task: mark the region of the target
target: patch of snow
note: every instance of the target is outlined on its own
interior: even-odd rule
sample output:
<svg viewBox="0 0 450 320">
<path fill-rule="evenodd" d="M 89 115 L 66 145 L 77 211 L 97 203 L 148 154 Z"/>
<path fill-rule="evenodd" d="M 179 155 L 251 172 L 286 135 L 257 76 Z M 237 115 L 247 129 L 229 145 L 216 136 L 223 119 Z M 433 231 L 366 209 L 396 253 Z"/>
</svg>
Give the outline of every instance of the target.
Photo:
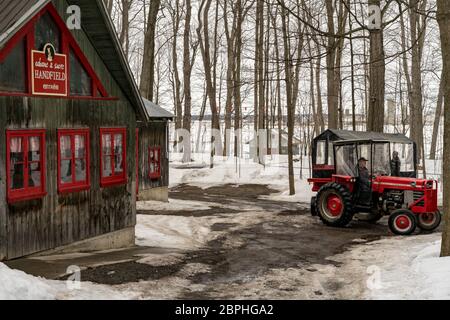
<svg viewBox="0 0 450 320">
<path fill-rule="evenodd" d="M 0 300 L 91 300 L 96 300 L 100 299 L 111 300 L 119 300 L 132 299 L 136 297 L 136 293 L 126 290 L 118 291 L 111 287 L 101 285 L 93 284 L 89 282 L 80 282 L 79 288 L 67 286 L 66 281 L 56 281 L 35 277 L 18 270 L 13 270 L 0 262 Z"/>
<path fill-rule="evenodd" d="M 0 263 L 0 300 L 51 300 L 55 299 L 57 293 L 55 289 L 51 286 L 43 279 L 34 277 L 23 272 L 10 269 L 5 265 Z"/>
</svg>

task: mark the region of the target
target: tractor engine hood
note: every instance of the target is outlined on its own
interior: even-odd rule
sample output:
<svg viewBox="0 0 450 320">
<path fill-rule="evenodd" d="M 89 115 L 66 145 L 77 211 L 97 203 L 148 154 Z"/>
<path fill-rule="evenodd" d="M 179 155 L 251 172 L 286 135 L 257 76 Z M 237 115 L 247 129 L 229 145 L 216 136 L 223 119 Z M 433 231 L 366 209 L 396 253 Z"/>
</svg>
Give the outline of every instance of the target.
<svg viewBox="0 0 450 320">
<path fill-rule="evenodd" d="M 412 190 L 416 190 L 433 189 L 437 183 L 433 180 L 422 179 L 410 178 L 394 177 L 388 176 L 378 176 L 373 179 L 373 183 L 375 187 L 379 186 L 378 187 L 386 189 L 393 189 Z"/>
</svg>

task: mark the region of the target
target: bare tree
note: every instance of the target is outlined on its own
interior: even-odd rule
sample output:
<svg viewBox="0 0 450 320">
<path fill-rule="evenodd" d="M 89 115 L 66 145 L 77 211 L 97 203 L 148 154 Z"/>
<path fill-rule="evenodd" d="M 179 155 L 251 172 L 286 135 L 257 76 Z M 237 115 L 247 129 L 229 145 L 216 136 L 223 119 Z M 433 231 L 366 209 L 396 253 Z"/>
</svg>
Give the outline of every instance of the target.
<svg viewBox="0 0 450 320">
<path fill-rule="evenodd" d="M 199 25 L 197 31 L 204 68 L 206 84 L 206 90 L 209 100 L 212 117 L 211 125 L 211 129 L 220 131 L 219 112 L 216 96 L 215 76 L 213 75 L 213 71 L 210 47 L 209 24 L 209 11 L 211 7 L 212 0 L 202 0 L 198 14 Z M 211 168 L 213 165 L 214 151 L 212 147 L 215 138 L 211 137 Z"/>
<path fill-rule="evenodd" d="M 441 78 L 437 102 L 435 113 L 435 117 L 433 126 L 432 139 L 430 149 L 430 154 L 429 158 L 432 160 L 436 160 L 437 143 L 441 117 L 443 116 L 443 106 L 444 90 L 444 86 L 443 75 L 442 73 Z"/>
<path fill-rule="evenodd" d="M 142 67 L 140 87 L 141 94 L 146 98 L 153 101 L 154 90 L 155 74 L 155 36 L 157 19 L 158 13 L 160 9 L 160 4 L 161 0 L 151 0 L 148 15 L 147 23 L 147 27 L 145 31 L 144 44 L 144 51 Z"/>
<path fill-rule="evenodd" d="M 444 141 L 443 166 L 446 170 L 443 171 L 443 176 L 444 186 L 443 193 L 444 197 L 443 201 L 444 209 L 444 229 L 443 234 L 441 256 L 450 256 L 450 170 L 446 169 L 450 167 L 450 90 L 450 86 L 446 85 L 444 87 Z M 448 83 L 450 76 L 450 2 L 446 0 L 437 0 L 437 19 L 439 24 L 441 41 L 443 65 L 443 77 L 444 83 Z"/>
</svg>

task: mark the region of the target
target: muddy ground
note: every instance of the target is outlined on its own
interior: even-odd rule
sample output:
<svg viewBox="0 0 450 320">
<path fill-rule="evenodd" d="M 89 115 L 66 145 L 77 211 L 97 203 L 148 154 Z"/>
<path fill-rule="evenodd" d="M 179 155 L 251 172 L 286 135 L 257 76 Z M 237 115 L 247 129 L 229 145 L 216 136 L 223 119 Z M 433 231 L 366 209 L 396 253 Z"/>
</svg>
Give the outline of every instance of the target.
<svg viewBox="0 0 450 320">
<path fill-rule="evenodd" d="M 187 252 L 174 262 L 163 266 L 152 266 L 131 261 L 92 268 L 83 271 L 83 280 L 102 284 L 126 286 L 141 281 L 157 281 L 160 286 L 167 279 L 168 286 L 175 286 L 172 280 L 176 278 L 183 281 L 172 295 L 162 295 L 162 298 L 201 299 L 226 298 L 315 298 L 347 298 L 336 293 L 341 291 L 347 280 L 335 281 L 326 280 L 326 287 L 311 284 L 314 273 L 320 273 L 324 265 L 340 268 L 341 262 L 332 260 L 332 257 L 344 252 L 353 245 L 391 236 L 384 220 L 375 225 L 355 220 L 349 227 L 342 229 L 335 229 L 324 226 L 318 219 L 310 216 L 308 204 L 262 200 L 259 196 L 272 194 L 278 192 L 262 185 L 228 185 L 204 189 L 187 185 L 181 185 L 171 190 L 170 197 L 174 199 L 216 203 L 217 207 L 199 211 L 189 208 L 184 211 L 140 211 L 139 214 L 197 217 L 217 216 L 226 217 L 230 220 L 212 225 L 211 230 L 220 232 L 220 236 L 208 242 L 205 248 Z M 248 212 L 252 208 L 265 213 L 252 224 L 239 228 L 232 220 L 233 216 L 241 214 L 239 207 Z M 159 295 L 149 289 L 151 298 Z M 197 269 L 192 272 L 185 272 L 189 268 Z"/>
<path fill-rule="evenodd" d="M 171 189 L 170 198 L 203 204 L 199 209 L 188 207 L 184 210 L 168 211 L 140 210 L 138 214 L 157 219 L 162 216 L 194 219 L 194 225 L 208 225 L 209 232 L 204 245 L 189 250 L 177 248 L 136 247 L 123 250 L 56 257 L 42 257 L 21 259 L 7 263 L 10 267 L 23 270 L 28 273 L 50 279 L 65 280 L 67 266 L 75 265 L 82 267 L 81 280 L 108 286 L 114 290 L 134 293 L 128 297 L 142 299 L 364 299 L 367 292 L 367 268 L 377 260 L 367 256 L 363 259 L 354 253 L 353 246 L 360 245 L 366 246 L 379 239 L 392 237 L 388 229 L 386 218 L 375 224 L 355 220 L 347 228 L 337 229 L 324 226 L 318 219 L 310 215 L 309 204 L 277 201 L 261 198 L 278 192 L 263 185 L 227 185 L 204 189 L 189 185 L 181 185 Z M 383 253 L 376 251 L 378 261 L 383 260 Z"/>
</svg>

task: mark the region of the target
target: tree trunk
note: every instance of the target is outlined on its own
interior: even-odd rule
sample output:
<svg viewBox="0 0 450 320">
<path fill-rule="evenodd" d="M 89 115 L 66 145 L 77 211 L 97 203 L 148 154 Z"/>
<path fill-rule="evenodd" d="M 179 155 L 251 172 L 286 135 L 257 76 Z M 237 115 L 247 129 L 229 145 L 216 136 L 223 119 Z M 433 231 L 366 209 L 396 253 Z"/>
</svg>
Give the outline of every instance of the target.
<svg viewBox="0 0 450 320">
<path fill-rule="evenodd" d="M 437 143 L 440 124 L 440 121 L 443 114 L 443 106 L 444 86 L 443 75 L 442 73 L 440 83 L 437 103 L 435 113 L 435 118 L 433 126 L 432 140 L 430 150 L 430 159 L 432 160 L 436 160 Z"/>
<path fill-rule="evenodd" d="M 154 84 L 155 78 L 154 71 L 155 73 L 155 39 L 157 16 L 159 11 L 160 5 L 160 0 L 150 0 L 150 9 L 148 15 L 147 24 L 147 28 L 145 33 L 144 42 L 144 52 L 141 76 L 140 89 L 142 96 L 147 99 L 152 101 L 153 99 Z"/>
<path fill-rule="evenodd" d="M 129 54 L 129 31 L 130 27 L 129 14 L 133 0 L 121 0 L 122 8 L 121 22 L 122 26 L 119 38 L 121 44 L 127 58 L 128 60 Z"/>
<path fill-rule="evenodd" d="M 175 8 L 171 8 L 172 22 L 172 59 L 174 78 L 174 94 L 175 112 L 176 116 L 175 121 L 175 129 L 182 129 L 183 111 L 181 93 L 181 84 L 178 67 L 178 31 L 180 24 L 180 0 L 175 0 Z"/>
<path fill-rule="evenodd" d="M 441 256 L 450 256 L 450 170 L 447 169 L 450 167 L 450 86 L 446 85 L 444 87 L 444 140 L 443 163 L 443 176 L 444 186 L 443 188 L 444 222 Z M 442 51 L 443 65 L 443 78 L 444 83 L 448 83 L 450 76 L 450 2 L 447 0 L 437 0 L 437 18 L 440 29 Z"/>
<path fill-rule="evenodd" d="M 293 138 L 295 110 L 295 105 L 293 102 L 293 80 L 292 63 L 290 45 L 290 41 L 288 25 L 287 18 L 288 15 L 285 8 L 284 4 L 284 0 L 281 0 L 283 5 L 281 10 L 282 22 L 282 26 L 284 49 L 285 80 L 286 86 L 286 98 L 287 102 L 288 122 L 288 161 L 289 189 L 290 195 L 295 195 L 295 182 L 294 178 L 293 155 Z"/>
<path fill-rule="evenodd" d="M 327 67 L 327 93 L 328 115 L 328 128 L 333 129 L 338 129 L 338 108 L 339 108 L 337 87 L 334 82 L 335 80 L 335 73 L 336 51 L 336 39 L 333 35 L 335 34 L 334 11 L 333 0 L 326 0 L 327 21 L 328 29 L 329 36 L 328 36 L 326 61 Z"/>
<path fill-rule="evenodd" d="M 191 113 L 192 105 L 191 82 L 192 68 L 190 48 L 191 17 L 192 13 L 192 9 L 191 0 L 185 0 L 186 8 L 185 25 L 184 29 L 183 44 L 183 81 L 184 105 L 183 128 L 189 132 L 191 131 Z"/>
<path fill-rule="evenodd" d="M 384 118 L 385 110 L 384 112 L 385 92 L 385 57 L 384 46 L 383 29 L 381 26 L 380 29 L 370 30 L 370 73 L 369 77 L 370 85 L 370 95 L 367 125 L 367 131 L 384 132 Z M 369 5 L 376 5 L 380 8 L 380 0 L 369 0 Z"/>
<path fill-rule="evenodd" d="M 213 79 L 213 68 L 211 64 L 210 39 L 209 38 L 209 20 L 208 16 L 212 1 L 213 0 L 202 0 L 200 5 L 198 21 L 199 21 L 199 25 L 197 31 L 204 67 L 206 84 L 206 91 L 209 99 L 211 112 L 212 116 L 211 127 L 212 130 L 220 130 L 219 114 L 216 97 L 216 91 L 215 82 Z M 215 138 L 211 137 L 211 169 L 214 165 L 213 161 L 214 157 L 214 152 L 213 147 Z"/>
</svg>

